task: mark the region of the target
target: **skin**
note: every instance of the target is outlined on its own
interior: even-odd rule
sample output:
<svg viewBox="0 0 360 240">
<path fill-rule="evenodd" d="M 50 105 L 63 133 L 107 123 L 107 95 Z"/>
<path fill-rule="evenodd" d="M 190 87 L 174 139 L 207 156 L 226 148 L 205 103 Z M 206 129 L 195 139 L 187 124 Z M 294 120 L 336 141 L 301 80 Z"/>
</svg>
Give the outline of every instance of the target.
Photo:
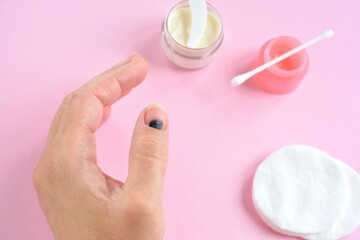
<svg viewBox="0 0 360 240">
<path fill-rule="evenodd" d="M 162 205 L 163 186 L 168 152 L 168 131 L 169 127 L 167 115 L 163 108 L 158 105 L 152 105 L 141 112 L 135 127 L 129 157 L 128 177 L 124 183 L 105 174 L 97 165 L 95 131 L 110 117 L 111 105 L 124 96 L 144 80 L 147 72 L 147 62 L 137 54 L 133 54 L 128 60 L 115 66 L 94 78 L 75 91 L 69 94 L 64 100 L 56 114 L 51 125 L 45 149 L 33 175 L 33 180 L 40 204 L 56 240 L 145 240 L 158 240 L 163 239 L 164 231 L 164 221 Z M 149 122 L 155 119 L 163 121 L 164 125 L 162 131 L 148 126 Z"/>
</svg>

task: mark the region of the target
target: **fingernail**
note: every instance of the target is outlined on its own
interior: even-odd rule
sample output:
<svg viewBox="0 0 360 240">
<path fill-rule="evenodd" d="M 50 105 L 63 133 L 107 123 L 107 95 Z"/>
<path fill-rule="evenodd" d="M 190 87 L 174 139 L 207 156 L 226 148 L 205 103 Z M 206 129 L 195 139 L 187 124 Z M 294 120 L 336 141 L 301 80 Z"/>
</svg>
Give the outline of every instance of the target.
<svg viewBox="0 0 360 240">
<path fill-rule="evenodd" d="M 150 105 L 146 110 L 144 116 L 144 120 L 146 125 L 152 128 L 159 129 L 157 130 L 162 130 L 166 129 L 167 117 L 167 115 L 165 110 L 161 105 L 153 104 L 155 105 Z"/>
<path fill-rule="evenodd" d="M 143 59 L 138 53 L 134 52 L 128 56 L 127 62 L 129 62 L 136 59 Z"/>
<path fill-rule="evenodd" d="M 127 60 L 124 60 L 113 67 L 119 67 L 123 65 L 127 64 L 137 59 L 144 59 L 137 53 L 135 52 L 131 54 L 125 59 Z"/>
<path fill-rule="evenodd" d="M 163 121 L 159 120 L 152 120 L 149 124 L 150 127 L 155 128 L 161 130 L 163 129 Z"/>
</svg>

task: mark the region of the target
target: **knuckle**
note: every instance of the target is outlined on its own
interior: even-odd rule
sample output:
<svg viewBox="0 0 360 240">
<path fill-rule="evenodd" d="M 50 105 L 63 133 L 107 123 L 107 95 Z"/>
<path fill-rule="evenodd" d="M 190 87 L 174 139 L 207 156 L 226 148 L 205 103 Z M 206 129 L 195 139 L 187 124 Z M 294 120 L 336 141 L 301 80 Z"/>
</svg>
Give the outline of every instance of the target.
<svg viewBox="0 0 360 240">
<path fill-rule="evenodd" d="M 157 212 L 156 208 L 156 204 L 152 200 L 145 197 L 143 196 L 145 195 L 138 193 L 140 194 L 132 194 L 132 196 L 128 199 L 128 203 L 126 207 L 128 214 L 138 217 L 143 216 L 149 216 L 153 215 Z"/>
<path fill-rule="evenodd" d="M 79 92 L 77 89 L 76 91 L 74 91 L 66 95 L 64 99 L 64 103 L 67 104 L 68 104 L 79 98 L 80 93 Z"/>
<path fill-rule="evenodd" d="M 53 186 L 53 187 L 57 184 L 61 184 L 63 181 L 62 173 L 60 173 L 60 170 L 58 164 L 56 164 L 56 161 L 54 161 L 46 159 L 42 159 L 37 167 L 33 173 L 33 183 L 34 187 L 38 190 L 45 186 Z"/>
<path fill-rule="evenodd" d="M 107 105 L 107 100 L 112 98 L 108 96 L 115 96 L 114 90 L 110 87 L 106 85 L 102 87 L 97 89 L 94 91 L 94 95 L 103 105 Z"/>
<path fill-rule="evenodd" d="M 68 94 L 64 99 L 63 103 L 64 105 L 73 106 L 75 105 L 76 106 L 85 102 L 89 99 L 90 95 L 89 93 L 88 93 L 82 89 L 78 89 Z"/>
<path fill-rule="evenodd" d="M 54 177 L 54 175 L 52 169 L 47 168 L 47 166 L 45 170 L 43 165 L 41 165 L 36 168 L 33 174 L 33 184 L 36 190 L 40 191 L 40 190 L 49 185 L 51 185 L 56 182 L 57 182 Z"/>
<path fill-rule="evenodd" d="M 36 167 L 36 168 L 33 173 L 32 178 L 33 184 L 35 188 L 36 189 L 38 190 L 39 189 L 42 182 L 42 176 L 40 170 L 39 172 L 39 167 Z"/>
</svg>

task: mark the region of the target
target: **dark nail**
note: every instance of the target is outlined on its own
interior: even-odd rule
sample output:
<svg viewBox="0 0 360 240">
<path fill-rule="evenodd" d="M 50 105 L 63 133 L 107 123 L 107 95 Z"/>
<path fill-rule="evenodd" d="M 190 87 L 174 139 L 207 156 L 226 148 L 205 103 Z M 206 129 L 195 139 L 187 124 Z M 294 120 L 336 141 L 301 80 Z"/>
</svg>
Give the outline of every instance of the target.
<svg viewBox="0 0 360 240">
<path fill-rule="evenodd" d="M 149 126 L 156 129 L 161 130 L 163 129 L 163 122 L 160 120 L 152 120 L 149 124 Z"/>
</svg>

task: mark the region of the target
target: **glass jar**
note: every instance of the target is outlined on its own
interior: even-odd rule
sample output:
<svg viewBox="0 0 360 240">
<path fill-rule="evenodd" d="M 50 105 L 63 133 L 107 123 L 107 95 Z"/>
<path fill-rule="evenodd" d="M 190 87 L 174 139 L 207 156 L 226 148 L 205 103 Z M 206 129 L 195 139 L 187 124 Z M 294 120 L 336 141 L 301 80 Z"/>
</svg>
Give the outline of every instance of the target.
<svg viewBox="0 0 360 240">
<path fill-rule="evenodd" d="M 254 76 L 253 78 L 259 87 L 268 92 L 278 94 L 283 94 L 291 92 L 296 89 L 307 72 L 309 67 L 309 58 L 306 51 L 303 50 L 270 67 Z M 255 62 L 255 68 L 295 48 L 302 43 L 298 40 L 289 36 L 283 36 L 268 40 L 260 50 L 257 58 Z"/>
<path fill-rule="evenodd" d="M 218 36 L 212 43 L 205 47 L 197 48 L 190 48 L 186 46 L 175 40 L 175 39 L 171 34 L 169 27 L 169 17 L 173 14 L 178 10 L 182 8 L 190 8 L 189 1 L 182 1 L 173 7 L 168 14 L 165 19 L 163 23 L 162 35 L 161 42 L 162 49 L 166 57 L 172 62 L 178 66 L 183 68 L 190 69 L 196 69 L 204 67 L 210 63 L 211 63 L 214 58 L 215 53 L 219 48 L 223 40 L 224 33 L 223 32 L 223 25 L 222 20 L 219 13 L 214 7 L 207 3 L 208 14 L 213 14 L 212 16 L 219 22 L 220 32 Z"/>
</svg>

